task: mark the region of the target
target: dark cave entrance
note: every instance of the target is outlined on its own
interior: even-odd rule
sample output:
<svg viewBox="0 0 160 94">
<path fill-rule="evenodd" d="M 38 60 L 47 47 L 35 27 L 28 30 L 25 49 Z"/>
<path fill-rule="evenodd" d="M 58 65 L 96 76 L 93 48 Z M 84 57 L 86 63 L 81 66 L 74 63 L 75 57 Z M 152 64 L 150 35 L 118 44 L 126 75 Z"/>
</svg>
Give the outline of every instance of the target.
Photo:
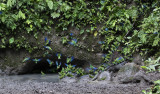
<svg viewBox="0 0 160 94">
<path fill-rule="evenodd" d="M 55 65 L 55 61 L 52 62 L 54 62 L 51 66 L 45 59 L 40 60 L 42 61 L 36 63 L 32 61 L 31 62 L 27 62 L 25 66 L 23 67 L 23 71 L 20 73 L 18 74 L 38 74 L 42 73 L 49 74 L 56 74 L 61 71 L 62 67 L 61 66 L 58 70 L 56 64 Z"/>
<path fill-rule="evenodd" d="M 47 58 L 49 57 L 45 58 L 41 58 L 43 59 L 41 61 L 36 63 L 32 61 L 28 62 L 26 62 L 26 64 L 23 68 L 23 70 L 20 74 L 19 72 L 20 76 L 22 74 L 39 74 L 43 72 L 43 73 L 48 74 L 58 74 L 58 71 L 59 73 L 62 69 L 62 67 L 66 67 L 65 62 L 66 64 L 66 59 L 68 58 L 64 57 L 61 57 L 61 59 L 57 59 L 57 57 L 52 56 L 52 58 Z M 72 64 L 77 66 L 75 67 L 79 67 L 84 69 L 89 66 L 89 63 L 83 60 L 74 59 L 71 63 Z M 61 67 L 58 69 L 57 70 L 56 60 L 59 64 L 61 61 Z M 47 59 L 50 59 L 53 63 L 51 66 L 47 61 Z"/>
</svg>

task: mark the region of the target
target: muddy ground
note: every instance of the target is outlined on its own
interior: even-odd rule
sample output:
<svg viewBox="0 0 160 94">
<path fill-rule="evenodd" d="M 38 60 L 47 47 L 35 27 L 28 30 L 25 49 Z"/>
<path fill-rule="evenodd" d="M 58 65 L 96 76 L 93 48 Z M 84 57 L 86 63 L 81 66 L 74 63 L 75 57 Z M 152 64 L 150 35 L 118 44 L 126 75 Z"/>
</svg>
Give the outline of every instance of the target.
<svg viewBox="0 0 160 94">
<path fill-rule="evenodd" d="M 38 82 L 33 80 L 25 81 L 19 81 L 3 78 L 1 78 L 0 81 L 0 94 L 141 94 L 143 89 L 146 89 L 150 86 L 142 85 L 138 84 L 140 83 L 134 84 L 108 84 L 102 81 L 100 82 L 81 83 L 65 83 L 59 82 L 61 83 L 45 82 Z"/>
</svg>

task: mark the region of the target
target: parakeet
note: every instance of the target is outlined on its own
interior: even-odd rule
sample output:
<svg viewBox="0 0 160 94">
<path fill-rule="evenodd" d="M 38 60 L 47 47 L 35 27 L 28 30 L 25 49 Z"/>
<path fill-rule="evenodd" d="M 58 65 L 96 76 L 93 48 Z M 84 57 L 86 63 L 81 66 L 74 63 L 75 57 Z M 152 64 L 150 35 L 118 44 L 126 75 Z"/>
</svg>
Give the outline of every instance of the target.
<svg viewBox="0 0 160 94">
<path fill-rule="evenodd" d="M 105 28 L 105 31 L 108 31 L 108 28 Z"/>
<path fill-rule="evenodd" d="M 116 60 L 118 61 L 123 59 L 123 57 L 120 57 Z"/>
<path fill-rule="evenodd" d="M 58 65 L 58 61 L 56 61 L 57 69 L 59 69 L 61 65 L 61 61 Z"/>
<path fill-rule="evenodd" d="M 54 63 L 49 59 L 47 59 L 47 62 L 51 65 Z"/>
<path fill-rule="evenodd" d="M 46 38 L 48 37 L 45 37 L 45 45 L 50 45 L 51 41 Z"/>
<path fill-rule="evenodd" d="M 102 41 L 97 42 L 100 44 L 104 44 L 106 42 Z"/>
<path fill-rule="evenodd" d="M 70 63 L 71 62 L 75 59 L 74 58 L 72 55 L 71 59 Z"/>
<path fill-rule="evenodd" d="M 40 59 L 32 59 L 32 61 L 34 61 L 36 63 L 42 60 Z"/>
<path fill-rule="evenodd" d="M 45 46 L 43 47 L 49 50 L 52 50 L 52 48 L 48 46 Z"/>
<path fill-rule="evenodd" d="M 70 36 L 73 36 L 73 33 L 70 33 Z"/>
<path fill-rule="evenodd" d="M 22 61 L 25 62 L 27 61 L 30 60 L 30 58 L 26 58 Z"/>
<path fill-rule="evenodd" d="M 61 59 L 61 55 L 63 54 L 57 53 L 56 52 L 56 57 L 57 55 L 58 59 Z"/>
<path fill-rule="evenodd" d="M 71 42 L 67 42 L 71 45 L 75 45 L 77 43 L 77 39 L 72 39 Z"/>
</svg>

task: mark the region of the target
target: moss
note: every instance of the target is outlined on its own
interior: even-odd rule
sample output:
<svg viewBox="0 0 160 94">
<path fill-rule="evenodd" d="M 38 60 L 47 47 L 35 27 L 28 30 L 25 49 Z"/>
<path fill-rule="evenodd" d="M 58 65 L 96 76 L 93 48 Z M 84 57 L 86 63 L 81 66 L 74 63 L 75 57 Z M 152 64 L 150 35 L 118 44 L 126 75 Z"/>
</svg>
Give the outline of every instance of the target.
<svg viewBox="0 0 160 94">
<path fill-rule="evenodd" d="M 101 77 L 101 80 L 105 80 L 106 78 L 107 77 L 103 77 L 102 79 Z"/>
</svg>

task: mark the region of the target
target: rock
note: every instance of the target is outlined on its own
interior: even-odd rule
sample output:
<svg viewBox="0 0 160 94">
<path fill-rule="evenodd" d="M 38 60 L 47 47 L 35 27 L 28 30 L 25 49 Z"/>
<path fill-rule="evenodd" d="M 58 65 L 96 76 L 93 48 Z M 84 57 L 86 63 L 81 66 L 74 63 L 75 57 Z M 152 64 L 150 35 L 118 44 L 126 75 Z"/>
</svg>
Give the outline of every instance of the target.
<svg viewBox="0 0 160 94">
<path fill-rule="evenodd" d="M 107 71 L 102 72 L 100 75 L 99 75 L 97 80 L 100 81 L 105 80 L 106 81 L 110 81 L 111 79 L 111 74 Z"/>
<path fill-rule="evenodd" d="M 77 81 L 75 77 L 64 77 L 66 78 L 62 78 L 60 81 L 60 82 L 69 83 L 76 83 Z"/>
<path fill-rule="evenodd" d="M 114 79 L 115 82 L 120 83 L 125 83 L 125 81 L 130 80 L 132 80 L 133 79 L 135 74 L 140 70 L 139 66 L 133 63 L 129 63 L 125 64 L 118 72 L 117 75 Z"/>
<path fill-rule="evenodd" d="M 119 64 L 115 65 L 114 65 L 110 67 L 109 67 L 108 71 L 116 72 L 120 70 L 127 62 L 125 61 Z"/>
<path fill-rule="evenodd" d="M 142 56 L 139 55 L 141 54 L 134 54 L 133 57 L 134 57 L 132 62 L 136 63 L 135 64 L 143 66 L 144 64 Z"/>
<path fill-rule="evenodd" d="M 80 83 L 85 83 L 91 81 L 92 78 L 89 77 L 89 75 L 84 75 L 83 77 L 82 75 L 78 81 Z"/>
</svg>

